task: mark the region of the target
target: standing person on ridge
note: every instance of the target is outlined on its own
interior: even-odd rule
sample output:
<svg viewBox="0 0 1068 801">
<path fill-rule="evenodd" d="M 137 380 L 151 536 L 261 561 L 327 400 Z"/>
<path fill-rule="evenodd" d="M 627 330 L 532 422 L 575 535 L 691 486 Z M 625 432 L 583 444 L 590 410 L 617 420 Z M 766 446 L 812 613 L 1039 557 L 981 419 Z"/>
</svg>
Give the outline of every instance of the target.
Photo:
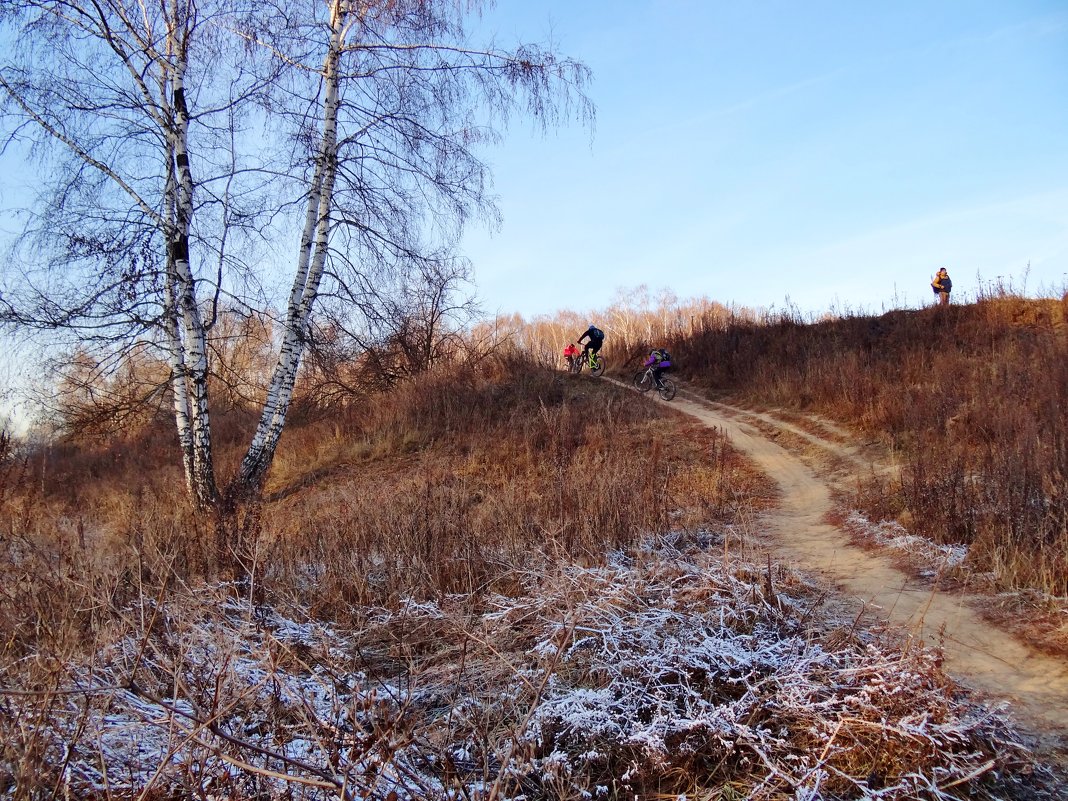
<svg viewBox="0 0 1068 801">
<path fill-rule="evenodd" d="M 941 268 L 936 275 L 931 285 L 935 294 L 938 298 L 939 305 L 948 305 L 950 293 L 952 288 L 952 282 L 946 268 Z"/>
<path fill-rule="evenodd" d="M 582 352 L 582 360 L 587 361 L 590 353 L 598 353 L 604 341 L 604 331 L 591 324 L 585 332 L 576 340 L 581 344 L 587 337 L 589 340 L 585 345 Z"/>
</svg>

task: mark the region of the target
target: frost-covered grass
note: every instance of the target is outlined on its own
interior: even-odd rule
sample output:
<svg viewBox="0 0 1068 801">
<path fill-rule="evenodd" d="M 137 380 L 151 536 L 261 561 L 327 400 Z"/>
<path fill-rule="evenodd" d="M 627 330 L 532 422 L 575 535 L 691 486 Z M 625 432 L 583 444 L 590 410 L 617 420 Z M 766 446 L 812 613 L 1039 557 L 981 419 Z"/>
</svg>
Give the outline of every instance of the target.
<svg viewBox="0 0 1068 801">
<path fill-rule="evenodd" d="M 127 632 L 85 659 L 68 664 L 51 685 L 2 696 L 3 796 L 133 797 L 459 799 L 785 798 L 976 799 L 1039 797 L 1028 754 L 998 712 L 972 703 L 939 671 L 936 655 L 873 640 L 834 620 L 809 587 L 780 568 L 735 561 L 717 536 L 670 537 L 590 567 L 569 563 L 521 575 L 516 595 L 449 595 L 363 610 L 352 630 L 341 631 L 278 599 L 253 605 L 237 599 L 228 585 L 176 590 L 164 601 L 129 610 Z"/>
<path fill-rule="evenodd" d="M 951 571 L 962 566 L 969 555 L 966 545 L 941 545 L 921 536 L 910 534 L 906 528 L 896 521 L 885 521 L 873 522 L 859 512 L 853 511 L 844 519 L 843 526 L 855 539 L 905 555 L 923 575 L 932 576 L 943 571 Z"/>
</svg>

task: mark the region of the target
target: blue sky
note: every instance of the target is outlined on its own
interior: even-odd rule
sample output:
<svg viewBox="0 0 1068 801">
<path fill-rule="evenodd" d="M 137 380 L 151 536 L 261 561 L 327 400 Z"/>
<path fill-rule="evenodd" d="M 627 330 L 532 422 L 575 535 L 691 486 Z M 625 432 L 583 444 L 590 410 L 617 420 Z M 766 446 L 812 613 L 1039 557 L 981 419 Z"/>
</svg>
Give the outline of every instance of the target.
<svg viewBox="0 0 1068 801">
<path fill-rule="evenodd" d="M 561 308 L 593 309 L 608 305 L 619 289 L 643 285 L 745 306 L 780 308 L 788 301 L 806 312 L 914 307 L 932 300 L 927 284 L 937 267 L 948 267 L 960 299 L 1001 275 L 1029 293 L 1068 287 L 1068 3 L 1060 2 L 733 2 L 686 0 L 504 0 L 480 24 L 501 41 L 554 39 L 561 51 L 585 62 L 595 73 L 589 93 L 598 110 L 594 131 L 575 126 L 542 135 L 521 122 L 512 126 L 504 143 L 488 153 L 504 223 L 500 231 L 471 230 L 464 251 L 474 264 L 481 297 L 488 312 L 550 313 Z"/>
<path fill-rule="evenodd" d="M 482 18 L 474 39 L 496 33 L 500 44 L 549 40 L 594 70 L 589 95 L 599 109 L 594 130 L 574 125 L 542 135 L 522 120 L 515 121 L 501 144 L 487 152 L 504 221 L 497 233 L 473 228 L 464 239 L 485 311 L 532 315 L 604 308 L 623 289 L 639 286 L 750 307 L 873 312 L 930 303 L 929 279 L 938 266 L 949 268 L 960 301 L 1000 275 L 1010 279 L 1029 293 L 1068 288 L 1068 6 L 1065 0 L 837 2 L 747 0 L 502 0 Z M 4 340 L 0 345 L 0 409 L 5 387 L 18 383 L 15 365 L 27 366 Z"/>
</svg>

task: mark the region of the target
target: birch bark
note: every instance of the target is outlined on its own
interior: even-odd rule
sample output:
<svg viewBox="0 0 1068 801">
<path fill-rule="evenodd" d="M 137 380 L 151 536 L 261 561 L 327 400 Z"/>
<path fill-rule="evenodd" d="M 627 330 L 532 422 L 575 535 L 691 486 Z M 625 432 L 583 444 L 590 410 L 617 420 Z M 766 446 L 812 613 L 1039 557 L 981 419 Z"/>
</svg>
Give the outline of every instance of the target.
<svg viewBox="0 0 1068 801">
<path fill-rule="evenodd" d="M 257 428 L 240 468 L 233 487 L 235 494 L 246 496 L 257 494 L 261 488 L 283 430 L 306 341 L 308 323 L 325 267 L 330 230 L 330 214 L 337 167 L 337 121 L 340 89 L 339 64 L 352 3 L 348 0 L 334 0 L 331 7 L 331 38 L 323 69 L 324 93 L 322 130 L 315 170 L 308 193 L 305 225 L 298 254 L 296 274 L 288 302 L 284 337 Z"/>
<path fill-rule="evenodd" d="M 189 401 L 184 353 L 179 323 L 179 314 L 175 286 L 175 270 L 168 255 L 165 276 L 163 322 L 169 363 L 171 370 L 170 381 L 175 419 L 187 490 L 191 498 L 196 498 L 192 423 L 190 418 Z M 174 220 L 174 213 L 176 187 L 173 176 L 173 170 L 169 169 L 164 198 L 164 220 Z M 173 164 L 172 157 L 168 163 Z"/>
<path fill-rule="evenodd" d="M 196 295 L 196 284 L 189 261 L 189 234 L 193 211 L 193 183 L 188 150 L 188 131 L 189 115 L 185 95 L 185 79 L 188 63 L 187 18 L 189 8 L 179 9 L 178 0 L 171 0 L 168 24 L 168 54 L 172 63 L 171 83 L 173 110 L 173 123 L 168 130 L 170 147 L 174 157 L 174 218 L 168 250 L 168 268 L 173 270 L 173 287 L 177 310 L 181 314 L 183 339 L 181 369 L 174 375 L 176 411 L 180 404 L 188 410 L 192 474 L 186 477 L 200 506 L 212 505 L 217 499 L 212 453 L 208 390 L 207 336 Z M 177 421 L 181 438 L 183 422 L 179 411 Z"/>
</svg>

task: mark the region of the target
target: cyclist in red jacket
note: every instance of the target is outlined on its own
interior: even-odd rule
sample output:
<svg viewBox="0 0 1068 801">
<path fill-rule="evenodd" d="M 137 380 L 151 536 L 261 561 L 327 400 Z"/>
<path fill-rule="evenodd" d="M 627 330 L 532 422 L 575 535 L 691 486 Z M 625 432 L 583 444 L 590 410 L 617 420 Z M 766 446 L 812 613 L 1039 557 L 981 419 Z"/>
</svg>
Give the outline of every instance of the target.
<svg viewBox="0 0 1068 801">
<path fill-rule="evenodd" d="M 568 371 L 570 372 L 574 370 L 575 360 L 580 352 L 575 343 L 569 343 L 562 352 L 566 362 Z"/>
</svg>

